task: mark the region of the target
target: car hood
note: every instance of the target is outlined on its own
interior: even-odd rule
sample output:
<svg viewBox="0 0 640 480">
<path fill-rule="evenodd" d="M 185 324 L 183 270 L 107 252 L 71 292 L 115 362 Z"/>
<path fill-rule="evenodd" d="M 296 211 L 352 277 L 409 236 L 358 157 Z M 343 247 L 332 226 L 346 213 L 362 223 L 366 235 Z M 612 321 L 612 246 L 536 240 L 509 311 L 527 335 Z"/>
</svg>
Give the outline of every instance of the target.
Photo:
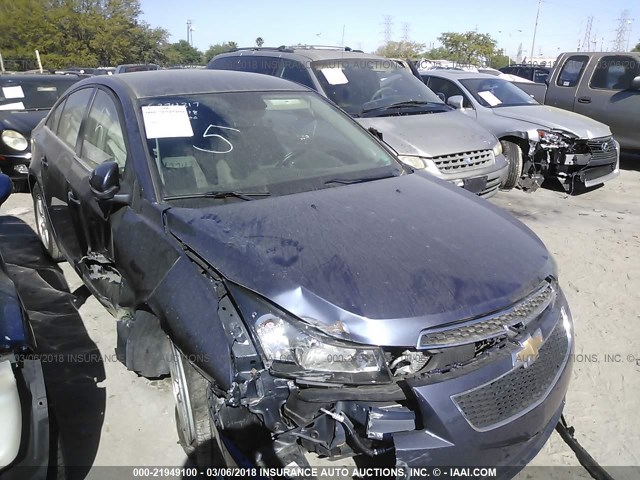
<svg viewBox="0 0 640 480">
<path fill-rule="evenodd" d="M 0 111 L 0 130 L 5 130 L 9 129 L 17 131 L 24 135 L 28 139 L 30 136 L 32 131 L 36 126 L 47 114 L 50 110 L 39 110 L 37 111 Z"/>
<path fill-rule="evenodd" d="M 167 225 L 173 235 L 204 259 L 230 281 L 250 289 L 295 315 L 323 328 L 341 322 L 350 340 L 379 345 L 414 346 L 422 329 L 487 314 L 505 308 L 528 294 L 554 273 L 554 263 L 541 241 L 526 227 L 504 211 L 475 196 L 421 172 L 399 177 L 258 200 L 197 209 L 171 208 L 165 213 Z"/>
<path fill-rule="evenodd" d="M 495 115 L 506 118 L 514 119 L 529 123 L 534 127 L 538 128 L 543 127 L 551 129 L 558 129 L 572 133 L 582 139 L 589 139 L 601 137 L 610 136 L 611 132 L 608 126 L 602 123 L 585 116 L 572 112 L 554 107 L 543 105 L 529 105 L 525 106 L 498 107 L 493 109 Z"/>
<path fill-rule="evenodd" d="M 364 118 L 355 118 L 365 128 L 373 127 L 383 134 L 383 140 L 400 155 L 406 155 L 432 157 L 475 150 L 490 149 L 497 143 L 496 137 L 481 126 L 475 121 L 456 111 L 448 111 L 436 113 L 396 116 Z"/>
</svg>

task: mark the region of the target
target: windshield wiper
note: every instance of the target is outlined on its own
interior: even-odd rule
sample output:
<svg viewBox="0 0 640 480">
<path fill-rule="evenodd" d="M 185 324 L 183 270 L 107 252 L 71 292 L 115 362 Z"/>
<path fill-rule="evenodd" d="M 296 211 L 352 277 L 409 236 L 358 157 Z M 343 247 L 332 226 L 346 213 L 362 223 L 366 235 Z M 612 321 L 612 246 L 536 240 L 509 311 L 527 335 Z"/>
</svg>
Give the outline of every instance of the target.
<svg viewBox="0 0 640 480">
<path fill-rule="evenodd" d="M 266 197 L 272 195 L 268 192 L 251 192 L 229 191 L 210 191 L 210 192 L 187 194 L 170 196 L 163 198 L 166 200 L 171 200 L 195 198 L 208 198 L 215 199 L 236 198 L 248 201 L 252 200 L 258 197 Z"/>
<path fill-rule="evenodd" d="M 365 182 L 379 180 L 387 178 L 392 178 L 403 174 L 396 175 L 387 173 L 386 174 L 374 176 L 355 178 L 356 179 L 342 178 L 335 178 L 324 181 L 324 185 L 326 185 L 335 183 L 340 184 L 350 184 L 363 183 Z"/>
<path fill-rule="evenodd" d="M 411 107 L 430 104 L 441 106 L 441 104 L 436 102 L 425 101 L 417 100 L 408 100 L 406 101 L 396 102 L 388 105 L 380 106 L 367 109 L 362 109 L 362 113 L 366 113 L 368 112 L 384 110 L 396 108 Z"/>
</svg>

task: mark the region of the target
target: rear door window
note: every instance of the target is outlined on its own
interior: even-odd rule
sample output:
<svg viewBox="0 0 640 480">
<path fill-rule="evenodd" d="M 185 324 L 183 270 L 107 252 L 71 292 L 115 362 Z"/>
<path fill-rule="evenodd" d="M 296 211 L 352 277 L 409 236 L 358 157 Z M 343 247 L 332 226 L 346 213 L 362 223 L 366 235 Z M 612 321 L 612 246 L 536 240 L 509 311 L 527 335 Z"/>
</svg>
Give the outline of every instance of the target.
<svg viewBox="0 0 640 480">
<path fill-rule="evenodd" d="M 568 58 L 562 67 L 562 68 L 556 82 L 557 86 L 566 87 L 574 87 L 578 84 L 581 77 L 588 62 L 589 57 L 585 55 L 575 55 Z"/>
<path fill-rule="evenodd" d="M 590 81 L 590 87 L 594 89 L 621 90 L 630 89 L 633 78 L 640 75 L 640 62 L 631 56 L 621 55 L 611 55 L 602 57 L 598 62 Z"/>
<path fill-rule="evenodd" d="M 68 96 L 61 114 L 58 126 L 58 137 L 71 148 L 75 149 L 82 121 L 87 111 L 89 101 L 94 93 L 94 89 L 90 88 L 86 88 L 77 91 Z"/>
</svg>

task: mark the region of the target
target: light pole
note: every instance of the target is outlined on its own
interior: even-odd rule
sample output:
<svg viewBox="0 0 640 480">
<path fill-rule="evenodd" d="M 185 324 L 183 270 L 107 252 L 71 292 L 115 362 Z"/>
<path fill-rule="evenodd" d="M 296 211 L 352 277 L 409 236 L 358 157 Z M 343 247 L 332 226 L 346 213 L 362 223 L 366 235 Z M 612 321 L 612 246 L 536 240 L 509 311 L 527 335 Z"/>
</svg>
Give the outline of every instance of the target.
<svg viewBox="0 0 640 480">
<path fill-rule="evenodd" d="M 534 48 L 535 46 L 535 42 L 540 10 L 542 0 L 539 0 L 538 3 L 537 13 L 536 18 L 533 35 L 531 53 L 531 65 L 533 65 L 533 59 L 535 52 Z"/>
</svg>

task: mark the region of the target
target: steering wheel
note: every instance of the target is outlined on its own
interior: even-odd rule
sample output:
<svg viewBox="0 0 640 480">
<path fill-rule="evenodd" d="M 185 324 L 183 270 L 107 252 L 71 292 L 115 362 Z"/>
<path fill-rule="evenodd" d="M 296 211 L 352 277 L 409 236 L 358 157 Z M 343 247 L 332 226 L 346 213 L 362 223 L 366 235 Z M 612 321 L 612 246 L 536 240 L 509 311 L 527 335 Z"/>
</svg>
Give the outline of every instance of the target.
<svg viewBox="0 0 640 480">
<path fill-rule="evenodd" d="M 290 152 L 285 155 L 283 159 L 279 161 L 276 165 L 276 167 L 290 167 L 294 165 L 295 159 L 302 155 L 307 153 L 309 149 L 298 149 Z"/>
<path fill-rule="evenodd" d="M 387 91 L 394 91 L 393 87 L 386 86 L 377 90 L 372 96 L 370 101 L 372 101 L 380 99 L 385 97 L 384 92 Z"/>
</svg>

